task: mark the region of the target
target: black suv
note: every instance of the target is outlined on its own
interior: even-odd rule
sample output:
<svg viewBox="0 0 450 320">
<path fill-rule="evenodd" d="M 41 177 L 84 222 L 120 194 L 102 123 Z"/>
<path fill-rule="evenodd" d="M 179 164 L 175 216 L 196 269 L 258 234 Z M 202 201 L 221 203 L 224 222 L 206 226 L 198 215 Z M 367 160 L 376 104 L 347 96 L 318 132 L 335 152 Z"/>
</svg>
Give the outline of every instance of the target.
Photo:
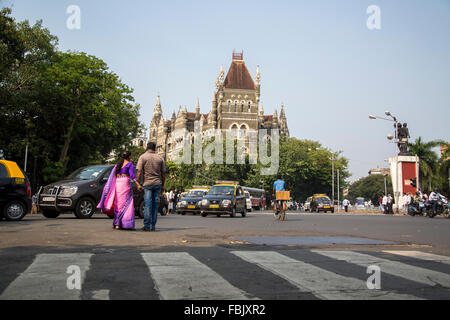
<svg viewBox="0 0 450 320">
<path fill-rule="evenodd" d="M 206 217 L 209 214 L 214 214 L 219 217 L 225 214 L 235 218 L 236 213 L 241 213 L 242 217 L 246 217 L 246 200 L 244 190 L 235 182 L 219 182 L 213 186 L 200 202 L 199 206 L 202 217 Z"/>
<path fill-rule="evenodd" d="M 65 179 L 43 187 L 41 187 L 37 195 L 38 207 L 44 216 L 48 218 L 57 218 L 61 213 L 70 212 L 74 212 L 75 216 L 80 219 L 84 219 L 91 218 L 93 214 L 97 211 L 96 207 L 100 200 L 105 185 L 114 166 L 115 165 L 95 165 L 80 168 L 74 172 Z M 144 193 L 137 190 L 137 186 L 133 182 L 133 195 L 136 214 L 140 217 L 144 217 Z M 159 203 L 159 214 L 166 215 L 168 203 L 162 194 Z"/>
</svg>

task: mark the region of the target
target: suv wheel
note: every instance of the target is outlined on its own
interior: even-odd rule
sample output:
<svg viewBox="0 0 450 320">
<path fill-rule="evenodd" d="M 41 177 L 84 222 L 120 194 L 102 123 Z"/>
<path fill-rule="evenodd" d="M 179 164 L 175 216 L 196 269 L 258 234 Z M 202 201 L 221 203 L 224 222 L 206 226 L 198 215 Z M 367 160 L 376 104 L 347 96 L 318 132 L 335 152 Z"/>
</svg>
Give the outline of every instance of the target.
<svg viewBox="0 0 450 320">
<path fill-rule="evenodd" d="M 82 219 L 87 219 L 91 218 L 95 211 L 96 210 L 95 205 L 92 199 L 88 197 L 82 197 L 78 202 L 75 209 L 75 214 L 77 218 Z"/>
<path fill-rule="evenodd" d="M 5 206 L 3 213 L 4 217 L 9 221 L 19 221 L 23 219 L 23 218 L 26 214 L 26 208 L 24 204 L 22 202 L 18 201 L 12 201 Z"/>
<path fill-rule="evenodd" d="M 167 214 L 167 207 L 165 206 L 163 206 L 160 213 L 162 217 L 163 216 L 166 216 Z"/>
<path fill-rule="evenodd" d="M 42 211 L 43 216 L 47 218 L 53 219 L 58 217 L 60 214 L 59 212 L 53 211 L 43 210 L 45 211 Z"/>
<path fill-rule="evenodd" d="M 232 212 L 230 215 L 231 218 L 235 217 L 236 213 L 236 209 L 237 208 L 233 207 Z"/>
</svg>

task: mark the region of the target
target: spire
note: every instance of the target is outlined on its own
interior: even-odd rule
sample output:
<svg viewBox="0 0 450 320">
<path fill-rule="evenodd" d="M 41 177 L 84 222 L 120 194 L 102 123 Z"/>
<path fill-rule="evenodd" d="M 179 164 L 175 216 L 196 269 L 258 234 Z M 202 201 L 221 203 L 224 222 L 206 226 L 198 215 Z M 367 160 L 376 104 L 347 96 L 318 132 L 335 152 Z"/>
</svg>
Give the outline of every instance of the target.
<svg viewBox="0 0 450 320">
<path fill-rule="evenodd" d="M 285 119 L 286 117 L 284 109 L 284 105 L 282 102 L 281 106 L 280 117 L 280 119 Z"/>
<path fill-rule="evenodd" d="M 200 107 L 199 98 L 197 98 L 196 107 L 196 109 L 195 120 L 198 121 L 200 120 Z"/>
<path fill-rule="evenodd" d="M 260 112 L 260 116 L 263 117 L 264 115 L 263 103 L 261 102 Z"/>
<path fill-rule="evenodd" d="M 256 82 L 256 85 L 259 86 L 260 84 L 261 76 L 260 72 L 260 68 L 258 64 L 255 78 Z"/>
<path fill-rule="evenodd" d="M 279 120 L 280 133 L 281 135 L 289 137 L 290 135 L 287 125 L 287 121 L 284 109 L 284 104 L 281 105 L 281 110 Z"/>
<path fill-rule="evenodd" d="M 278 116 L 276 108 L 273 114 L 272 121 L 272 129 L 274 129 L 278 128 Z"/>
<path fill-rule="evenodd" d="M 224 72 L 223 65 L 221 65 L 219 75 L 219 80 L 222 84 L 224 80 Z"/>
</svg>

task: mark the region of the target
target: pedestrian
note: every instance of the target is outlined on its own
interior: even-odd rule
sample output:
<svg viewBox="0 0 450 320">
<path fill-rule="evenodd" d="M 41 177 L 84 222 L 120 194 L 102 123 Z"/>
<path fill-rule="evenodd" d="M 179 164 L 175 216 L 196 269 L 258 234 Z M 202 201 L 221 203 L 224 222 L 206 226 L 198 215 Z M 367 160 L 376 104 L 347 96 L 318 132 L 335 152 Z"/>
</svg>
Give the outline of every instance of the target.
<svg viewBox="0 0 450 320">
<path fill-rule="evenodd" d="M 389 199 L 387 195 L 384 195 L 383 198 L 382 203 L 383 209 L 383 213 L 385 214 L 389 214 L 389 210 L 388 203 Z"/>
<path fill-rule="evenodd" d="M 378 204 L 379 206 L 380 212 L 384 212 L 383 202 L 384 194 L 382 194 L 378 200 Z"/>
<path fill-rule="evenodd" d="M 172 189 L 171 191 L 170 189 L 168 197 L 169 202 L 168 209 L 168 214 L 171 214 L 173 211 L 174 194 L 174 193 Z"/>
<path fill-rule="evenodd" d="M 347 211 L 348 213 L 349 204 L 350 206 L 350 201 L 348 199 L 344 199 L 343 201 L 343 205 L 346 213 Z"/>
<path fill-rule="evenodd" d="M 135 211 L 133 197 L 133 191 L 131 182 L 134 181 L 138 187 L 138 189 L 141 188 L 138 180 L 135 175 L 134 166 L 131 160 L 131 151 L 124 151 L 119 160 L 112 170 L 107 182 L 104 187 L 100 202 L 97 207 L 102 210 L 103 213 L 110 215 L 114 214 L 113 227 L 114 229 L 131 230 L 135 230 L 135 220 L 134 222 Z"/>
<path fill-rule="evenodd" d="M 176 213 L 176 209 L 177 203 L 179 198 L 178 197 L 179 195 L 176 189 L 175 188 L 173 199 L 173 212 Z"/>
<path fill-rule="evenodd" d="M 387 201 L 388 209 L 388 214 L 393 214 L 393 199 L 391 195 L 392 194 L 388 194 L 388 203 Z"/>
<path fill-rule="evenodd" d="M 138 181 L 142 173 L 144 177 L 143 187 L 138 188 L 144 190 L 145 209 L 144 210 L 144 224 L 143 231 L 156 231 L 156 227 L 158 209 L 159 199 L 160 192 L 164 193 L 164 189 L 166 168 L 163 158 L 156 153 L 156 144 L 153 142 L 149 142 L 145 153 L 140 156 L 137 166 L 137 179 Z"/>
</svg>

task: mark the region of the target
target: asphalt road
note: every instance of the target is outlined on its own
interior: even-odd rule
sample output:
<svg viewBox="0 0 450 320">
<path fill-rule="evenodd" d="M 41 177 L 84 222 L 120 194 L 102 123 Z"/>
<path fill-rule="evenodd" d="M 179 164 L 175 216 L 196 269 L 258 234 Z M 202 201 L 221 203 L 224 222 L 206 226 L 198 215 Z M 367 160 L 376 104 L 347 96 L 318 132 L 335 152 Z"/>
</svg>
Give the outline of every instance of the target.
<svg viewBox="0 0 450 320">
<path fill-rule="evenodd" d="M 320 214 L 288 213 L 288 221 L 276 221 L 271 212 L 254 212 L 244 218 L 187 216 L 173 215 L 158 218 L 157 232 L 141 232 L 142 220 L 136 219 L 136 231 L 116 231 L 112 229 L 111 220 L 99 214 L 88 220 L 78 220 L 72 215 L 63 215 L 56 219 L 47 219 L 39 215 L 29 216 L 19 223 L 0 221 L 0 299 L 96 299 L 100 300 L 119 299 L 147 300 L 210 299 L 278 299 L 289 300 L 312 299 L 450 299 L 450 219 L 362 214 Z M 368 266 L 380 266 L 380 289 L 367 288 Z M 71 275 L 79 277 L 79 288 L 70 288 Z"/>
</svg>

